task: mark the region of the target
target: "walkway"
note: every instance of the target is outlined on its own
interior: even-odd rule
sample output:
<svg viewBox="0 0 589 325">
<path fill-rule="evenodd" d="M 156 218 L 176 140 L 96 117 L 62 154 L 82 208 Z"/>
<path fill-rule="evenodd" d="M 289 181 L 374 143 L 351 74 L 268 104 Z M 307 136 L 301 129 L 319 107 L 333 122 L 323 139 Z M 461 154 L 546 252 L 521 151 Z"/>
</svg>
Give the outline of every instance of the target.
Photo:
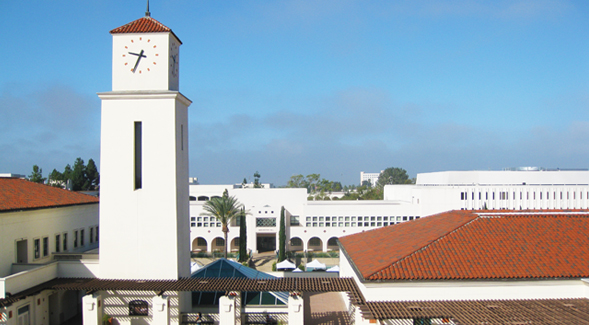
<svg viewBox="0 0 589 325">
<path fill-rule="evenodd" d="M 304 293 L 305 313 L 305 324 L 315 325 L 316 324 L 342 325 L 351 323 L 345 304 L 340 293 L 338 292 L 327 292 L 323 293 Z"/>
</svg>

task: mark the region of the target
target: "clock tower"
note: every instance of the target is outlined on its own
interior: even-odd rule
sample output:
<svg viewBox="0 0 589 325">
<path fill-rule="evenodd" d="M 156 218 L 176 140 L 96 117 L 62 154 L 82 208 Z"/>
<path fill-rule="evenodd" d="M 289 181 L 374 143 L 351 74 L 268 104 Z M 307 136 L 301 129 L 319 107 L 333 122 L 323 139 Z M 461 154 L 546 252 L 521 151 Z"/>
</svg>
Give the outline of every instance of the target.
<svg viewBox="0 0 589 325">
<path fill-rule="evenodd" d="M 176 279 L 190 276 L 189 235 L 188 148 L 188 124 L 187 109 L 192 102 L 179 92 L 179 48 L 182 43 L 172 30 L 151 17 L 148 10 L 146 16 L 111 31 L 113 39 L 112 60 L 112 91 L 98 94 L 102 101 L 101 122 L 100 256 L 100 279 Z"/>
</svg>

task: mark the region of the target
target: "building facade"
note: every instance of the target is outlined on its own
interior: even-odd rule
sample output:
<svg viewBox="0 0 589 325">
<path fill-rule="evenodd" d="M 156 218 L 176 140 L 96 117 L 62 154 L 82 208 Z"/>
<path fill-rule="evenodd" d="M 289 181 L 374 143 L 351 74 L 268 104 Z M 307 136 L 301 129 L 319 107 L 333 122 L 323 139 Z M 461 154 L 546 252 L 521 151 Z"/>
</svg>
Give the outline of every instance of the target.
<svg viewBox="0 0 589 325">
<path fill-rule="evenodd" d="M 338 250 L 336 241 L 338 237 L 396 224 L 451 210 L 491 210 L 566 209 L 589 209 L 589 171 L 537 171 L 461 171 L 418 174 L 416 185 L 385 185 L 384 190 L 384 200 L 349 201 L 342 200 L 322 201 L 308 201 L 306 189 L 278 188 L 260 189 L 242 188 L 232 185 L 190 185 L 190 205 L 191 251 L 222 251 L 224 241 L 220 223 L 201 215 L 203 204 L 212 196 L 221 196 L 225 188 L 242 203 L 250 213 L 246 218 L 248 232 L 247 237 L 248 248 L 255 252 L 276 250 L 281 206 L 286 209 L 287 249 L 293 251 L 325 251 Z M 237 250 L 239 241 L 239 225 L 236 221 L 229 226 L 228 246 L 230 250 Z"/>
</svg>

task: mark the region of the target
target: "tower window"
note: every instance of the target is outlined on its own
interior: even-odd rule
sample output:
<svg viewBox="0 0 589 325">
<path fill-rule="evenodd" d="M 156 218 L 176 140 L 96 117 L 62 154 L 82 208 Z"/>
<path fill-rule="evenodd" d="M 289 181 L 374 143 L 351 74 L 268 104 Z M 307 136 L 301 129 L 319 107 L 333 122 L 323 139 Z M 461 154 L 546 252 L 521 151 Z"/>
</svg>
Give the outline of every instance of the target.
<svg viewBox="0 0 589 325">
<path fill-rule="evenodd" d="M 134 125 L 134 163 L 135 185 L 135 189 L 142 189 L 142 122 L 138 122 L 136 121 Z"/>
</svg>

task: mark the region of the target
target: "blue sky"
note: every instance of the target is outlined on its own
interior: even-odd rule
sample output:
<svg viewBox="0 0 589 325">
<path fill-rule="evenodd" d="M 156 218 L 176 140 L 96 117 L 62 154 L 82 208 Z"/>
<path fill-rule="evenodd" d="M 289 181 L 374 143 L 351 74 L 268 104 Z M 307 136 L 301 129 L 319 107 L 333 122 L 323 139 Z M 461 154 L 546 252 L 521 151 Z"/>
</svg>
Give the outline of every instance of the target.
<svg viewBox="0 0 589 325">
<path fill-rule="evenodd" d="M 292 175 L 318 173 L 325 178 L 347 184 L 358 184 L 360 171 L 375 172 L 393 166 L 405 168 L 413 178 L 417 173 L 447 170 L 501 169 L 505 167 L 589 168 L 589 3 L 585 1 L 546 0 L 450 1 L 263 1 L 151 0 L 151 16 L 172 29 L 181 38 L 180 91 L 194 102 L 190 108 L 190 176 L 199 177 L 202 184 L 237 183 L 259 171 L 263 181 L 283 186 Z M 46 175 L 54 168 L 59 170 L 79 157 L 100 162 L 100 102 L 95 93 L 111 90 L 111 36 L 108 31 L 144 16 L 145 0 L 31 1 L 4 0 L 0 6 L 0 141 L 0 172 L 30 174 L 33 164 L 38 164 Z"/>
</svg>

